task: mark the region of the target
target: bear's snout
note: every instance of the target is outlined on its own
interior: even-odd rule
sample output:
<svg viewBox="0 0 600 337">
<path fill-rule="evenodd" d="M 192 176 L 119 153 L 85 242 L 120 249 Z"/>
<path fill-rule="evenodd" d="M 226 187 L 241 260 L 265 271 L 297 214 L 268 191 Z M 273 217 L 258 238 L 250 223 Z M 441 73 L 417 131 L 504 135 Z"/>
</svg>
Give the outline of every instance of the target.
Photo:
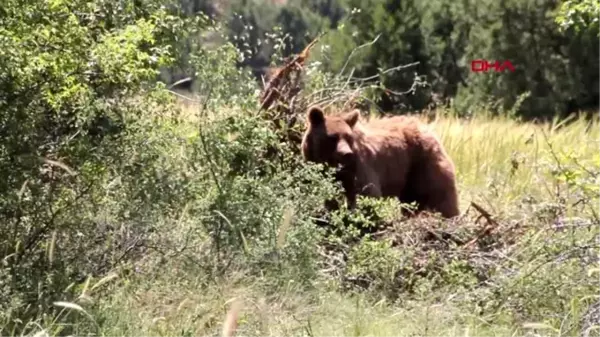
<svg viewBox="0 0 600 337">
<path fill-rule="evenodd" d="M 339 141 L 341 142 L 338 142 L 335 154 L 335 158 L 336 164 L 339 164 L 344 167 L 348 166 L 352 166 L 354 159 L 355 156 L 351 148 L 348 143 L 344 141 Z"/>
</svg>

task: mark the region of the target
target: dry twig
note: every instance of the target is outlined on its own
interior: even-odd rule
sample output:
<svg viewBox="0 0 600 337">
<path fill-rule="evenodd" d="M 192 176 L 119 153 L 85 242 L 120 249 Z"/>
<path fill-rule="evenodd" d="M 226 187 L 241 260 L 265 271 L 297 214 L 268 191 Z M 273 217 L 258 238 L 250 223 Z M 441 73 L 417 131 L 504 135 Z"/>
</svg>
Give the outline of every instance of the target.
<svg viewBox="0 0 600 337">
<path fill-rule="evenodd" d="M 482 207 L 475 203 L 476 202 L 471 202 L 471 206 L 477 210 L 480 214 L 476 222 L 482 217 L 486 219 L 487 222 L 483 229 L 479 232 L 477 236 L 466 244 L 465 243 L 464 248 L 468 249 L 472 249 L 473 245 L 481 239 L 486 236 L 490 234 L 493 230 L 499 226 L 497 222 L 493 218 L 491 214 Z"/>
</svg>

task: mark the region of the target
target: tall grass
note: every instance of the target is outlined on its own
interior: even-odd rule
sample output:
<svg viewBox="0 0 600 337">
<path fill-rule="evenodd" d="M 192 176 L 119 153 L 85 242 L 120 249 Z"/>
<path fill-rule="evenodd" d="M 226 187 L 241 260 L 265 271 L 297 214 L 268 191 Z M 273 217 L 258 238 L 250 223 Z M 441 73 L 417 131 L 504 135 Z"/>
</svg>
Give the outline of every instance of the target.
<svg viewBox="0 0 600 337">
<path fill-rule="evenodd" d="M 477 199 L 501 211 L 502 206 L 523 198 L 531 196 L 543 198 L 554 192 L 545 179 L 549 177 L 544 169 L 548 164 L 556 161 L 555 156 L 562 158 L 567 155 L 573 155 L 583 159 L 588 164 L 600 164 L 599 148 L 600 143 L 599 134 L 600 129 L 597 117 L 590 121 L 583 117 L 574 117 L 560 122 L 556 119 L 549 123 L 536 124 L 519 122 L 504 116 L 491 118 L 474 116 L 468 120 L 450 116 L 438 117 L 431 123 L 455 163 L 460 186 L 463 205 L 468 204 L 469 199 Z"/>
</svg>

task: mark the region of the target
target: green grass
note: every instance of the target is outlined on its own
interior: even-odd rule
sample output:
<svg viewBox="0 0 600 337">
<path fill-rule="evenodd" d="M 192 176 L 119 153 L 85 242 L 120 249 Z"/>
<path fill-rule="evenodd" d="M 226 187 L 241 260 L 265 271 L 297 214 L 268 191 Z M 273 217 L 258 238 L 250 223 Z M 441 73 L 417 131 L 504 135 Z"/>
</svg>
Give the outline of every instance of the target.
<svg viewBox="0 0 600 337">
<path fill-rule="evenodd" d="M 475 201 L 507 223 L 523 220 L 525 226 L 538 227 L 525 233 L 518 243 L 502 251 L 508 261 L 499 264 L 499 269 L 520 266 L 511 273 L 494 273 L 488 285 L 478 285 L 475 289 L 457 287 L 425 288 L 421 294 L 401 294 L 395 303 L 374 293 L 340 292 L 336 280 L 324 277 L 315 279 L 311 288 L 302 287 L 291 280 L 274 290 L 268 281 L 241 268 L 217 278 L 207 278 L 194 265 L 182 260 L 175 260 L 159 268 L 150 267 L 137 273 L 112 279 L 78 302 L 91 316 L 82 320 L 96 327 L 96 333 L 104 335 L 219 335 L 228 309 L 235 300 L 241 300 L 242 305 L 238 317 L 238 334 L 271 336 L 292 335 L 388 336 L 392 335 L 495 336 L 523 335 L 529 331 L 547 335 L 580 334 L 571 324 L 579 319 L 594 293 L 588 285 L 581 285 L 581 273 L 574 264 L 559 266 L 545 262 L 537 252 L 551 246 L 559 250 L 571 240 L 586 240 L 598 234 L 597 230 L 567 234 L 550 233 L 544 220 L 533 215 L 540 210 L 522 206 L 527 198 L 553 203 L 557 187 L 551 178 L 551 169 L 558 158 L 576 157 L 584 167 L 597 169 L 600 164 L 598 149 L 599 124 L 595 120 L 591 125 L 583 119 L 575 119 L 564 125 L 555 123 L 539 125 L 518 122 L 505 118 L 476 118 L 465 120 L 439 115 L 432 123 L 456 164 L 461 196 L 461 210 L 466 211 L 471 201 Z M 492 287 L 508 299 L 506 304 L 479 315 L 474 313 L 471 298 L 489 298 Z M 562 311 L 565 305 L 554 297 L 555 291 L 571 293 L 570 311 Z M 31 331 L 43 329 L 49 334 L 59 333 L 60 324 L 47 321 Z M 177 126 L 184 137 L 194 137 L 195 123 Z M 190 232 L 173 227 L 169 235 L 181 242 Z M 184 120 L 199 120 L 185 115 L 194 113 L 193 106 L 184 109 Z M 575 200 L 577 196 L 568 191 L 563 196 Z M 591 217 L 586 212 L 570 216 Z M 170 149 L 173 155 L 180 156 L 177 149 Z M 518 163 L 518 169 L 513 169 L 513 162 Z M 572 270 L 572 274 L 558 274 Z"/>
</svg>

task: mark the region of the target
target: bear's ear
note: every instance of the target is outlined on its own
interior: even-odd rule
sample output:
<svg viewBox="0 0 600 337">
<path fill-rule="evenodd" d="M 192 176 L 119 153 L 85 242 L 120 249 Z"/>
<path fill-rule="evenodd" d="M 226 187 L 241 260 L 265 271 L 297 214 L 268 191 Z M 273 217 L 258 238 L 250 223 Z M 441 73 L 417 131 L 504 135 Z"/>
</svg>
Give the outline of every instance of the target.
<svg viewBox="0 0 600 337">
<path fill-rule="evenodd" d="M 308 120 L 311 125 L 316 126 L 323 124 L 325 120 L 324 114 L 321 108 L 317 106 L 314 106 L 309 108 L 307 114 L 308 116 Z"/>
<path fill-rule="evenodd" d="M 346 114 L 345 114 L 343 118 L 348 125 L 352 128 L 355 126 L 359 119 L 360 115 L 360 113 L 358 109 L 356 109 L 352 111 Z"/>
</svg>

